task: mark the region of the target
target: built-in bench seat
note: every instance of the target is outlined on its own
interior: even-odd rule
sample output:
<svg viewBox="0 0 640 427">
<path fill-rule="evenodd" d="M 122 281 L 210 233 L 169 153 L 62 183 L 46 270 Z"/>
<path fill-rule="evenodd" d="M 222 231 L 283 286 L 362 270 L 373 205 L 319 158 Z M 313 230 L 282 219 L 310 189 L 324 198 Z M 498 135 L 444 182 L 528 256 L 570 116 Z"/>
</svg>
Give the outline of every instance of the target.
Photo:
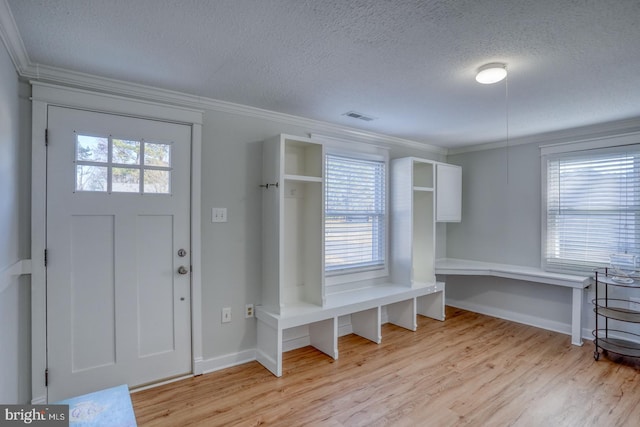
<svg viewBox="0 0 640 427">
<path fill-rule="evenodd" d="M 376 343 L 381 343 L 381 315 L 382 307 L 386 307 L 388 322 L 413 331 L 417 329 L 416 314 L 422 315 L 444 321 L 444 282 L 435 282 L 430 284 L 423 284 L 412 287 L 389 284 L 376 285 L 327 295 L 324 306 L 304 304 L 287 305 L 279 315 L 262 306 L 256 308 L 258 334 L 257 353 L 257 360 L 276 376 L 282 376 L 283 330 L 308 324 L 310 344 L 334 359 L 338 359 L 338 317 L 351 314 L 351 325 L 354 333 Z"/>
<path fill-rule="evenodd" d="M 546 284 L 572 288 L 572 307 L 571 340 L 572 344 L 581 346 L 582 314 L 584 290 L 591 282 L 589 277 L 548 272 L 541 269 L 532 267 L 459 259 L 446 258 L 436 260 L 436 274 L 447 275 L 493 276 Z"/>
</svg>

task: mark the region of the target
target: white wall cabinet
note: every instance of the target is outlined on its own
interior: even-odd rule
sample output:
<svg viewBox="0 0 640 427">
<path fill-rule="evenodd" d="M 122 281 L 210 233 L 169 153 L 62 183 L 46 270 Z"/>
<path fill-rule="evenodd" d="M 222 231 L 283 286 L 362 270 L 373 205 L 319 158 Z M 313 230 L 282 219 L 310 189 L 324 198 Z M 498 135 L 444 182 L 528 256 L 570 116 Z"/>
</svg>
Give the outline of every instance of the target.
<svg viewBox="0 0 640 427">
<path fill-rule="evenodd" d="M 262 225 L 263 239 L 263 306 L 275 314 L 283 314 L 287 309 L 307 304 L 322 306 L 324 302 L 324 234 L 323 230 L 324 202 L 323 194 L 324 154 L 322 145 L 307 138 L 280 135 L 265 142 L 263 146 L 263 219 Z"/>
<path fill-rule="evenodd" d="M 441 222 L 460 222 L 462 218 L 462 168 L 456 165 L 437 163 L 436 166 L 436 221 Z"/>
</svg>

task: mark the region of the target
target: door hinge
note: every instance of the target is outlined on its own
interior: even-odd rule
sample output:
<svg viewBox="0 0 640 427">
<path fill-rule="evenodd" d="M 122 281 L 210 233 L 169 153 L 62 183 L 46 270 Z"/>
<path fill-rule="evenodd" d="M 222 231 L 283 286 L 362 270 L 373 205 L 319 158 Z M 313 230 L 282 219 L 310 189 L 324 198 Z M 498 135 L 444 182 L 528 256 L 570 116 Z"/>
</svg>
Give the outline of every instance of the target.
<svg viewBox="0 0 640 427">
<path fill-rule="evenodd" d="M 45 146 L 48 146 L 49 141 L 48 134 L 48 129 L 45 129 Z"/>
<path fill-rule="evenodd" d="M 49 374 L 48 368 L 46 368 L 45 371 L 45 387 L 47 387 L 48 386 Z"/>
<path fill-rule="evenodd" d="M 44 266 L 47 267 L 48 259 L 48 251 L 46 248 L 44 251 Z"/>
</svg>

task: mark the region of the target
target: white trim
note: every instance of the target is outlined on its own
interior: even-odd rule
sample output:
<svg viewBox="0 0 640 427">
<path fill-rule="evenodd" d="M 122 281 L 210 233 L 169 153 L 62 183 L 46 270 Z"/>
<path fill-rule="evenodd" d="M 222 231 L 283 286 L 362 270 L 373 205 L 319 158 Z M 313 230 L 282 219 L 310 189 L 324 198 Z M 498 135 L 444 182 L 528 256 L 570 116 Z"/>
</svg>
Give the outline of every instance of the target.
<svg viewBox="0 0 640 427">
<path fill-rule="evenodd" d="M 23 41 L 17 27 L 14 17 L 6 0 L 0 0 L 0 38 L 3 42 L 18 74 L 22 75 L 30 63 L 30 61 Z"/>
<path fill-rule="evenodd" d="M 388 151 L 391 145 L 413 148 L 423 151 L 427 151 L 442 155 L 446 155 L 448 150 L 444 148 L 435 146 L 427 146 L 423 143 L 386 136 L 383 140 L 376 138 L 372 138 L 370 134 L 362 133 L 354 133 L 349 135 L 348 139 L 343 136 L 334 136 L 315 133 L 310 133 L 310 139 L 321 142 L 328 147 L 332 147 L 345 150 L 353 150 L 367 152 L 374 152 L 375 149 Z M 395 143 L 391 140 L 396 140 Z"/>
<path fill-rule="evenodd" d="M 33 81 L 32 120 L 32 256 L 32 401 L 41 401 L 42 397 L 47 395 L 47 390 L 44 384 L 44 372 L 47 366 L 46 357 L 46 270 L 44 266 L 44 250 L 46 246 L 46 153 L 44 142 L 44 136 L 47 125 L 47 109 L 49 105 L 83 109 L 186 124 L 191 126 L 192 157 L 191 234 L 192 251 L 191 258 L 193 270 L 191 277 L 192 286 L 191 317 L 192 363 L 193 373 L 201 373 L 202 353 L 202 310 L 201 306 L 202 282 L 201 271 L 202 267 L 201 252 L 201 147 L 203 112 L 182 107 L 175 107 L 148 101 L 142 101 L 113 95 L 101 94 L 79 89 L 67 88 Z"/>
<path fill-rule="evenodd" d="M 14 278 L 23 275 L 31 274 L 31 260 L 20 260 L 15 263 L 1 271 L 0 272 L 0 293 L 7 289 L 13 282 Z"/>
<path fill-rule="evenodd" d="M 481 144 L 456 148 L 449 148 L 446 155 L 454 155 L 472 152 L 489 150 L 493 149 L 511 147 L 534 143 L 542 144 L 542 146 L 559 145 L 576 141 L 583 141 L 593 139 L 603 139 L 640 132 L 640 117 L 591 125 L 549 132 L 542 133 L 510 139 L 509 141 L 497 141 Z"/>
<path fill-rule="evenodd" d="M 32 104 L 32 178 L 31 201 L 31 257 L 32 261 L 31 300 L 31 337 L 32 347 L 31 351 L 32 377 L 32 402 L 47 403 L 47 389 L 44 382 L 45 370 L 47 366 L 46 357 L 46 273 L 44 265 L 44 250 L 46 246 L 46 167 L 45 130 L 47 126 L 47 103 L 35 101 Z"/>
<path fill-rule="evenodd" d="M 48 81 L 58 84 L 81 87 L 96 91 L 109 93 L 191 108 L 204 109 L 234 114 L 260 119 L 268 120 L 290 125 L 313 128 L 325 133 L 338 135 L 376 144 L 382 144 L 416 149 L 446 155 L 446 149 L 429 144 L 357 129 L 345 126 L 283 113 L 258 108 L 175 91 L 112 79 L 44 65 L 35 65 L 30 64 L 18 71 L 22 77 L 43 83 Z"/>
<path fill-rule="evenodd" d="M 583 139 L 576 141 L 542 145 L 540 147 L 541 155 L 544 156 L 579 151 L 583 151 L 621 146 L 640 144 L 640 131 L 636 131 L 612 136 L 606 136 L 594 138 Z"/>
<path fill-rule="evenodd" d="M 202 326 L 202 246 L 201 219 L 202 169 L 201 155 L 202 149 L 202 124 L 192 124 L 191 183 L 191 261 L 193 266 L 191 276 L 192 285 L 191 294 L 192 339 L 193 375 L 202 375 L 202 371 L 198 368 L 203 356 L 203 346 L 202 341 L 203 337 Z"/>
<path fill-rule="evenodd" d="M 282 351 L 283 353 L 311 345 L 310 334 L 303 335 L 305 336 L 287 339 L 283 339 L 282 346 Z"/>
<path fill-rule="evenodd" d="M 112 112 L 133 117 L 148 118 L 178 123 L 193 124 L 203 124 L 203 111 L 198 109 L 169 105 L 153 101 L 135 99 L 118 95 L 99 93 L 84 89 L 72 88 L 36 81 L 29 81 L 34 89 L 32 93 L 32 101 L 39 101 L 51 105 L 57 105 L 108 113 Z"/>
<path fill-rule="evenodd" d="M 243 364 L 257 360 L 256 349 L 249 349 L 251 350 L 246 350 L 235 353 L 220 356 L 205 360 L 201 360 L 198 367 L 198 370 L 205 374 L 216 371 Z"/>
</svg>

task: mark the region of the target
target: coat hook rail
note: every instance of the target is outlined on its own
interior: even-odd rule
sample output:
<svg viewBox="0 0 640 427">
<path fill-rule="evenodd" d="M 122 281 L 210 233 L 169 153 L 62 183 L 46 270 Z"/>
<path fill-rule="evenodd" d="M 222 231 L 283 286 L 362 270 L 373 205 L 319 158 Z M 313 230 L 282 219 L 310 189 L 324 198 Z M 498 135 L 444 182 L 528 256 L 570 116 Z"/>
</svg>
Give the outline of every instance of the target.
<svg viewBox="0 0 640 427">
<path fill-rule="evenodd" d="M 271 188 L 269 187 L 274 187 L 278 188 L 279 187 L 279 183 L 277 182 L 272 184 L 268 183 L 260 185 L 260 187 L 267 189 Z"/>
</svg>

